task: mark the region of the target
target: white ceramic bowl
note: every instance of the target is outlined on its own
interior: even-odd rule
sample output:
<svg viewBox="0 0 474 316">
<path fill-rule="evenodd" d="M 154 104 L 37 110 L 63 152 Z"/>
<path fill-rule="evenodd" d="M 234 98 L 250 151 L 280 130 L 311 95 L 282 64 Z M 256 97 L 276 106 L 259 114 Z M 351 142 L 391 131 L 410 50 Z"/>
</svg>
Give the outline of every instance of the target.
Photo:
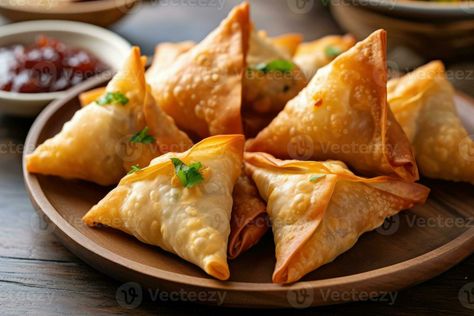
<svg viewBox="0 0 474 316">
<path fill-rule="evenodd" d="M 32 44 L 37 36 L 42 34 L 57 39 L 71 47 L 76 47 L 85 49 L 107 64 L 112 71 L 116 71 L 122 64 L 130 50 L 131 46 L 127 41 L 118 35 L 105 29 L 92 25 L 84 23 L 67 21 L 45 20 L 47 21 L 36 21 L 16 23 L 0 27 L 0 47 L 7 46 L 14 44 Z M 33 116 L 39 113 L 43 107 L 52 101 L 65 95 L 66 91 L 46 93 L 19 93 L 0 91 L 0 112 L 13 115 L 26 116 Z"/>
<path fill-rule="evenodd" d="M 421 57 L 426 61 L 437 59 L 456 62 L 463 60 L 470 61 L 474 56 L 474 1 L 452 2 L 424 1 L 380 0 L 331 0 L 331 10 L 335 18 L 344 30 L 351 33 L 360 39 L 364 38 L 373 31 L 383 27 L 388 33 L 388 42 L 389 50 L 403 47 L 412 53 L 408 56 L 414 55 Z"/>
<path fill-rule="evenodd" d="M 78 1 L 41 0 L 18 0 L 14 1 L 10 0 L 0 0 L 0 14 L 12 22 L 16 22 L 38 20 L 63 20 L 76 21 L 94 24 L 99 26 L 106 27 L 116 22 L 125 16 L 135 5 L 140 3 L 142 0 L 114 0 Z"/>
</svg>

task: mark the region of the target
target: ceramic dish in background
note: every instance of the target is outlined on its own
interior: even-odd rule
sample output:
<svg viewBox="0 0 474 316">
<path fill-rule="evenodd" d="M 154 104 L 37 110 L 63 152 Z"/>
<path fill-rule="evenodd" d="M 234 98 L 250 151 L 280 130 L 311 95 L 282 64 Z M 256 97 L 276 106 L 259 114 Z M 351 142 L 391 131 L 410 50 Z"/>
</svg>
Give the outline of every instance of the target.
<svg viewBox="0 0 474 316">
<path fill-rule="evenodd" d="M 78 22 L 60 21 L 32 21 L 30 22 L 23 22 L 0 27 L 0 47 L 15 44 L 29 44 L 33 43 L 36 37 L 42 34 L 57 39 L 69 46 L 81 48 L 85 49 L 101 60 L 113 71 L 117 70 L 121 65 L 130 50 L 131 46 L 127 41 L 118 35 L 105 29 L 92 25 Z M 33 116 L 39 113 L 43 107 L 55 99 L 63 97 L 67 93 L 66 91 L 42 93 L 17 93 L 4 91 L 0 91 L 0 112 L 14 115 L 29 116 Z"/>
<path fill-rule="evenodd" d="M 359 38 L 364 38 L 373 31 L 380 28 L 386 29 L 389 34 L 389 51 L 395 47 L 405 47 L 426 60 L 439 59 L 449 60 L 474 56 L 474 1 L 470 1 L 451 3 L 420 1 L 384 0 L 332 0 L 331 5 L 331 10 L 335 18 L 344 29 Z"/>
<path fill-rule="evenodd" d="M 9 20 L 14 22 L 34 20 L 54 19 L 78 21 L 105 27 L 115 23 L 130 11 L 139 0 L 101 0 L 78 2 L 73 2 L 56 0 L 40 1 L 20 1 L 0 0 L 0 14 Z"/>
</svg>

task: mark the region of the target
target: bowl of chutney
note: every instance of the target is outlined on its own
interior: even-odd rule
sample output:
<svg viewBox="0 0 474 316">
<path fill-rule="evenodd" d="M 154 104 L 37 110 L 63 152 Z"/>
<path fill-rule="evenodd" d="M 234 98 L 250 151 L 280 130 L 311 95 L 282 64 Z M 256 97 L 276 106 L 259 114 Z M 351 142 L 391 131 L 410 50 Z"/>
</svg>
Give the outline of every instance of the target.
<svg viewBox="0 0 474 316">
<path fill-rule="evenodd" d="M 107 76 L 119 69 L 131 47 L 127 41 L 111 31 L 92 25 L 78 22 L 47 20 L 16 23 L 0 27 L 0 113 L 24 116 L 33 116 L 38 114 L 48 103 L 65 95 L 67 90 L 83 82 L 99 76 Z"/>
</svg>

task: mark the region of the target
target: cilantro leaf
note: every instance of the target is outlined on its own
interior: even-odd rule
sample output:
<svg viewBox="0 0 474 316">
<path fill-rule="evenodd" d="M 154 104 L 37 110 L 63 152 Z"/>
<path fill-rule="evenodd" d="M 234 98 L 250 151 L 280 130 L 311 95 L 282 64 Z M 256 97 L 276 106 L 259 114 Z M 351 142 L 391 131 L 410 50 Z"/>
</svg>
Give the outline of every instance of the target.
<svg viewBox="0 0 474 316">
<path fill-rule="evenodd" d="M 309 179 L 310 182 L 317 182 L 317 181 L 326 177 L 326 175 L 312 175 Z"/>
<path fill-rule="evenodd" d="M 190 188 L 202 182 L 204 179 L 202 175 L 199 171 L 202 167 L 202 163 L 198 162 L 193 163 L 188 166 L 178 158 L 170 158 L 174 166 L 176 175 L 180 181 L 182 185 L 186 188 Z"/>
<path fill-rule="evenodd" d="M 293 71 L 294 65 L 291 61 L 280 59 L 276 59 L 278 60 L 274 60 L 267 63 L 260 63 L 255 66 L 255 69 L 262 72 L 266 74 L 267 73 L 274 71 L 286 73 Z"/>
<path fill-rule="evenodd" d="M 140 131 L 135 134 L 130 138 L 130 142 L 135 143 L 137 143 L 150 144 L 155 142 L 155 138 L 152 136 L 148 134 L 149 129 L 150 128 L 146 127 L 144 129 Z"/>
<path fill-rule="evenodd" d="M 97 104 L 102 105 L 116 104 L 125 105 L 129 102 L 129 100 L 123 93 L 117 92 L 107 92 L 106 94 L 101 97 L 97 100 L 96 101 Z"/>
<path fill-rule="evenodd" d="M 142 169 L 137 163 L 136 165 L 132 165 L 130 171 L 126 174 L 128 175 L 132 174 L 141 170 Z"/>
<path fill-rule="evenodd" d="M 342 50 L 340 48 L 333 46 L 330 45 L 326 47 L 324 51 L 327 57 L 334 58 L 341 54 L 342 52 Z"/>
</svg>

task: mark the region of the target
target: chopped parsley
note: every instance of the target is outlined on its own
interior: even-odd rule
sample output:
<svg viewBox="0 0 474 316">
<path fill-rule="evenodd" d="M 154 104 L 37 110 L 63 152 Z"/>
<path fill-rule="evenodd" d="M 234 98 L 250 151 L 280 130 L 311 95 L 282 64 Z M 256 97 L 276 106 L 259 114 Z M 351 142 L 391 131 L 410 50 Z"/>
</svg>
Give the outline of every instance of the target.
<svg viewBox="0 0 474 316">
<path fill-rule="evenodd" d="M 180 181 L 182 185 L 186 188 L 190 188 L 202 182 L 204 179 L 200 171 L 202 167 L 202 163 L 198 162 L 193 163 L 188 166 L 178 158 L 170 158 L 174 166 L 176 175 Z"/>
<path fill-rule="evenodd" d="M 123 93 L 117 92 L 107 92 L 106 94 L 101 97 L 97 100 L 96 101 L 97 104 L 102 105 L 116 104 L 125 105 L 129 102 L 129 100 Z"/>
<path fill-rule="evenodd" d="M 309 179 L 310 182 L 316 182 L 321 179 L 326 177 L 326 175 L 312 175 Z"/>
<path fill-rule="evenodd" d="M 142 169 L 137 163 L 136 165 L 132 165 L 130 171 L 126 174 L 128 175 L 132 174 L 141 170 Z"/>
<path fill-rule="evenodd" d="M 146 127 L 144 129 L 140 131 L 135 134 L 130 138 L 130 142 L 135 143 L 137 143 L 150 144 L 155 142 L 155 138 L 152 136 L 148 134 L 149 129 L 150 128 Z"/>
<path fill-rule="evenodd" d="M 256 65 L 254 69 L 262 72 L 266 74 L 273 71 L 287 73 L 292 71 L 295 66 L 291 61 L 281 59 L 277 59 L 266 63 L 260 63 Z"/>
<path fill-rule="evenodd" d="M 333 46 L 330 45 L 326 47 L 324 51 L 327 57 L 334 58 L 341 54 L 342 52 L 342 50 L 340 48 Z"/>
</svg>

